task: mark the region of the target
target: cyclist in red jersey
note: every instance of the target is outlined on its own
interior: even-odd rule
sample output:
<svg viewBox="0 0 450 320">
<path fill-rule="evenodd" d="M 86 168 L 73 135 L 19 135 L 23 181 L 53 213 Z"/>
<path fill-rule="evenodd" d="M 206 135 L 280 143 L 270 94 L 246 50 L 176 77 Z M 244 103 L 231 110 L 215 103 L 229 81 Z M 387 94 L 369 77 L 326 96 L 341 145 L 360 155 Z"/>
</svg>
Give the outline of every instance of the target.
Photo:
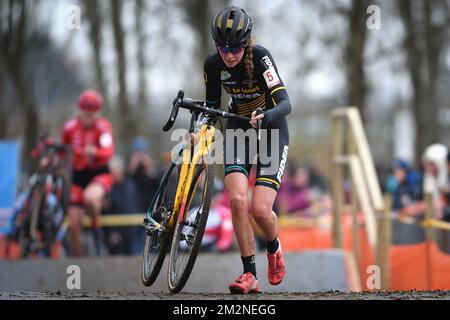
<svg viewBox="0 0 450 320">
<path fill-rule="evenodd" d="M 62 131 L 62 143 L 71 145 L 73 153 L 73 168 L 71 198 L 71 203 L 68 213 L 69 219 L 68 242 L 71 255 L 78 256 L 83 255 L 82 232 L 82 220 L 86 212 L 92 217 L 94 235 L 98 235 L 99 227 L 99 217 L 101 213 L 104 196 L 112 188 L 113 180 L 108 168 L 108 163 L 114 153 L 114 144 L 112 127 L 109 121 L 100 115 L 103 102 L 101 94 L 91 89 L 82 93 L 78 102 L 79 110 L 77 116 L 65 122 Z"/>
</svg>

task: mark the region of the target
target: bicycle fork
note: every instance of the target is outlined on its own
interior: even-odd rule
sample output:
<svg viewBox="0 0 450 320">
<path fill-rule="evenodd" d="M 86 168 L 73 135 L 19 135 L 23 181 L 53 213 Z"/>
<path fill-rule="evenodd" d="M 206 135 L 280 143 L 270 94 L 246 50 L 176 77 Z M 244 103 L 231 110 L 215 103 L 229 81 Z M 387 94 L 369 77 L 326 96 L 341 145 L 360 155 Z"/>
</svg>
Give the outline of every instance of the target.
<svg viewBox="0 0 450 320">
<path fill-rule="evenodd" d="M 189 194 L 191 184 L 195 173 L 195 169 L 197 165 L 203 165 L 203 159 L 209 152 L 210 147 L 213 143 L 213 139 L 214 127 L 203 125 L 200 132 L 200 150 L 195 153 L 190 160 L 190 153 L 186 151 L 187 157 L 183 157 L 183 161 L 191 161 L 186 163 L 189 168 L 184 189 L 183 194 L 180 211 L 178 216 L 178 220 L 180 224 L 182 223 L 185 213 L 187 205 Z"/>
</svg>

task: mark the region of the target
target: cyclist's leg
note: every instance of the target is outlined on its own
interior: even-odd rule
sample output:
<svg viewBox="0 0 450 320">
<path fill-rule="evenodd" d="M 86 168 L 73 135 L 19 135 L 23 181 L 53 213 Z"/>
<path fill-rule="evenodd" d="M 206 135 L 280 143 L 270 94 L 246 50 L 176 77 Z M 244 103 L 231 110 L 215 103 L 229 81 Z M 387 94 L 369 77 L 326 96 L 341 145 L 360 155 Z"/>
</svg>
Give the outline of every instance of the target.
<svg viewBox="0 0 450 320">
<path fill-rule="evenodd" d="M 252 198 L 253 217 L 265 236 L 266 240 L 273 241 L 277 236 L 277 217 L 275 213 L 272 209 L 277 193 L 274 189 L 266 186 L 260 185 L 255 185 Z"/>
<path fill-rule="evenodd" d="M 93 221 L 92 229 L 97 230 L 100 228 L 99 223 L 99 219 L 101 214 L 103 203 L 104 198 L 107 193 L 111 188 L 113 184 L 113 180 L 111 174 L 100 174 L 102 175 L 95 176 L 85 190 L 83 194 L 83 198 L 86 209 L 88 214 L 92 217 Z"/>
<path fill-rule="evenodd" d="M 82 220 L 85 214 L 85 210 L 83 204 L 83 190 L 80 186 L 76 185 L 72 185 L 71 192 L 71 203 L 68 210 L 68 217 L 69 221 L 68 230 L 68 243 L 70 255 L 77 256 L 83 256 L 82 230 Z"/>
<path fill-rule="evenodd" d="M 243 257 L 254 255 L 254 234 L 248 210 L 248 179 L 251 166 L 248 153 L 248 140 L 244 150 L 238 150 L 238 146 L 243 146 L 246 141 L 236 141 L 240 139 L 235 138 L 234 141 L 227 141 L 227 135 L 225 135 L 224 144 L 224 180 L 225 188 L 228 194 L 232 213 L 232 221 L 242 258 Z M 226 129 L 233 130 L 239 128 L 236 122 L 228 119 Z M 238 154 L 243 151 L 244 154 Z"/>
<path fill-rule="evenodd" d="M 259 148 L 257 171 L 257 176 L 252 200 L 253 214 L 256 221 L 263 231 L 268 241 L 274 240 L 276 236 L 277 221 L 276 216 L 272 209 L 278 191 L 281 185 L 281 182 L 288 155 L 289 139 L 286 120 L 284 119 L 276 123 L 275 128 L 269 129 L 267 136 L 267 141 L 261 141 L 267 148 Z M 262 161 L 261 153 L 265 153 L 264 161 Z"/>
<path fill-rule="evenodd" d="M 248 210 L 248 202 L 247 198 L 248 192 L 248 179 L 244 174 L 237 172 L 228 173 L 224 178 L 224 182 L 229 198 L 231 208 L 233 228 L 234 228 L 241 255 L 244 257 L 254 255 L 254 234 Z"/>
<path fill-rule="evenodd" d="M 281 248 L 278 238 L 278 233 L 277 218 L 272 209 L 278 191 L 280 187 L 287 159 L 288 152 L 289 138 L 287 127 L 287 121 L 284 119 L 275 125 L 275 129 L 270 129 L 268 133 L 266 142 L 262 141 L 268 148 L 265 150 L 259 149 L 257 176 L 252 201 L 253 209 L 253 213 L 255 220 L 264 233 L 266 238 L 268 262 L 268 280 L 273 285 L 277 285 L 283 280 L 285 273 L 285 265 L 282 257 Z M 270 161 L 263 165 L 261 155 L 264 150 Z M 276 134 L 272 135 L 272 130 L 277 130 Z"/>
</svg>

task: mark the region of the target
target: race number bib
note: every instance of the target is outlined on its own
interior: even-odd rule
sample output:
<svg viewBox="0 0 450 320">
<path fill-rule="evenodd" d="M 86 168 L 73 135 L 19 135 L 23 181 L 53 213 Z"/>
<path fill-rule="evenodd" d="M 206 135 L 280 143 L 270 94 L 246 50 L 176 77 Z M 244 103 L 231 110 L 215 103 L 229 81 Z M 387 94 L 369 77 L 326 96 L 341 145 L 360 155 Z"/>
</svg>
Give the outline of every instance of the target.
<svg viewBox="0 0 450 320">
<path fill-rule="evenodd" d="M 110 147 L 112 144 L 112 138 L 111 134 L 107 133 L 104 133 L 100 135 L 99 141 L 100 147 L 105 148 Z"/>
<path fill-rule="evenodd" d="M 275 86 L 276 85 L 281 83 L 281 82 L 276 71 L 274 67 L 272 66 L 263 73 L 264 78 L 269 89 Z"/>
</svg>

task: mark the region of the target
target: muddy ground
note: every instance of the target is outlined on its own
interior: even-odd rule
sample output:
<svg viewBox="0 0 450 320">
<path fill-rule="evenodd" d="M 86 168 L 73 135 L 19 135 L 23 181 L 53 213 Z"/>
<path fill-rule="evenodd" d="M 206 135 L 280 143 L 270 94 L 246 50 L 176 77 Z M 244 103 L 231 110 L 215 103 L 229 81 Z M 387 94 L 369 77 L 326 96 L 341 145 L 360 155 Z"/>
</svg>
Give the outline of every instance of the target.
<svg viewBox="0 0 450 320">
<path fill-rule="evenodd" d="M 19 299 L 34 300 L 130 300 L 342 300 L 425 300 L 450 300 L 450 291 L 419 291 L 397 292 L 374 292 L 376 293 L 331 291 L 325 292 L 293 292 L 265 293 L 249 295 L 235 295 L 220 293 L 181 293 L 177 294 L 138 292 L 134 293 L 126 292 L 109 292 L 79 293 L 57 291 L 53 292 L 4 292 L 0 293 L 0 300 L 15 300 Z"/>
</svg>

